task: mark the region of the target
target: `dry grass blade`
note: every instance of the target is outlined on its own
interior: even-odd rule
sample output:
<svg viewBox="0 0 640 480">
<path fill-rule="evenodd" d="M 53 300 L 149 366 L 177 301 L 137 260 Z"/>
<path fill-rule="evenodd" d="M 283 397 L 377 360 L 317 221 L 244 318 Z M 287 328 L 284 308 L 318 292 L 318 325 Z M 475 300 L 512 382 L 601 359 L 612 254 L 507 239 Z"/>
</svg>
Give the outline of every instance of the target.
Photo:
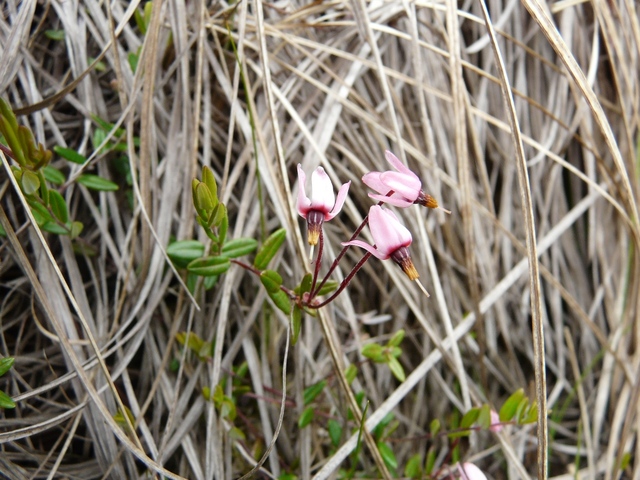
<svg viewBox="0 0 640 480">
<path fill-rule="evenodd" d="M 520 128 L 510 86 L 501 52 L 496 37 L 492 22 L 484 0 L 480 0 L 497 67 L 501 81 L 502 91 L 515 148 L 518 177 L 519 189 L 522 200 L 523 217 L 525 221 L 526 243 L 529 268 L 529 281 L 530 285 L 535 367 L 536 399 L 538 403 L 537 428 L 537 453 L 538 479 L 543 480 L 547 478 L 548 461 L 547 457 L 548 443 L 546 364 L 542 310 L 541 290 L 537 249 L 536 230 L 534 222 L 533 205 L 531 197 L 531 185 L 527 169 L 527 162 L 520 133 Z"/>
</svg>

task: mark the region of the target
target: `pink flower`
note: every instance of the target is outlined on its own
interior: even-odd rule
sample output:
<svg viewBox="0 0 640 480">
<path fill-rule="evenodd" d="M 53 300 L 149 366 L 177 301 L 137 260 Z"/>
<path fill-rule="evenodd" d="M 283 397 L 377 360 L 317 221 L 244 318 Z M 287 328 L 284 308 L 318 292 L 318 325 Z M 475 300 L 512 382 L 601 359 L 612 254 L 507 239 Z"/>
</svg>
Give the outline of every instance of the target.
<svg viewBox="0 0 640 480">
<path fill-rule="evenodd" d="M 471 463 L 463 463 L 462 465 L 458 463 L 457 465 L 457 469 L 461 479 L 464 480 L 487 480 L 487 478 L 481 470 L 475 465 Z"/>
<path fill-rule="evenodd" d="M 372 172 L 367 173 L 362 177 L 362 181 L 372 189 L 378 192 L 378 194 L 369 194 L 370 197 L 382 202 L 388 203 L 395 206 L 404 208 L 412 205 L 417 204 L 431 208 L 439 208 L 437 200 L 430 195 L 425 193 L 421 188 L 421 181 L 419 177 L 407 167 L 390 151 L 385 151 L 385 156 L 388 162 L 393 166 L 396 171 Z M 450 213 L 448 210 L 442 209 L 445 212 Z"/>
<path fill-rule="evenodd" d="M 357 246 L 365 249 L 371 254 L 379 259 L 384 260 L 391 258 L 399 265 L 411 280 L 416 280 L 419 276 L 412 261 L 407 247 L 412 243 L 412 236 L 408 229 L 402 225 L 394 213 L 391 211 L 376 205 L 370 207 L 368 219 L 369 226 L 375 245 L 375 246 L 370 245 L 360 240 L 354 240 L 342 244 L 346 246 Z"/>
<path fill-rule="evenodd" d="M 346 199 L 350 185 L 350 181 L 341 186 L 336 201 L 331 181 L 322 167 L 318 167 L 312 174 L 311 179 L 311 197 L 307 197 L 305 188 L 306 176 L 300 164 L 297 165 L 299 185 L 297 204 L 298 214 L 307 220 L 308 232 L 308 241 L 310 245 L 316 245 L 318 241 L 321 228 L 323 222 L 330 220 L 338 214 L 342 208 Z"/>
</svg>

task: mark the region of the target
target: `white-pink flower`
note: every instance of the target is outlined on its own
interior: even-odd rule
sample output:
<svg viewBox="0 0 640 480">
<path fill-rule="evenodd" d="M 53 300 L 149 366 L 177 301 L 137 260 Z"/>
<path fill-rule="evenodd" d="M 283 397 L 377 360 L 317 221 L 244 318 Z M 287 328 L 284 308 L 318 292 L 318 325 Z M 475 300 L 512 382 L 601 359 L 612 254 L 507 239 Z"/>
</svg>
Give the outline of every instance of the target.
<svg viewBox="0 0 640 480">
<path fill-rule="evenodd" d="M 457 469 L 460 476 L 461 480 L 487 480 L 487 478 L 481 470 L 475 465 L 471 463 L 467 462 L 462 464 L 457 463 Z"/>
<path fill-rule="evenodd" d="M 366 250 L 371 254 L 379 259 L 384 260 L 391 258 L 402 267 L 403 270 L 411 280 L 416 280 L 419 276 L 412 261 L 407 247 L 412 243 L 412 236 L 408 229 L 402 225 L 394 213 L 377 205 L 370 207 L 368 219 L 369 226 L 375 246 L 370 245 L 360 240 L 354 240 L 342 244 L 346 246 L 357 246 Z"/>
<path fill-rule="evenodd" d="M 386 159 L 396 171 L 389 171 L 379 172 L 375 171 L 367 173 L 362 177 L 362 181 L 372 189 L 379 193 L 377 194 L 369 194 L 370 197 L 379 201 L 403 208 L 408 207 L 414 204 L 418 204 L 430 208 L 438 208 L 450 214 L 451 212 L 439 206 L 438 201 L 433 197 L 422 190 L 422 186 L 420 178 L 400 161 L 393 153 L 387 150 L 385 154 Z"/>
<path fill-rule="evenodd" d="M 362 177 L 362 181 L 372 189 L 379 193 L 377 194 L 368 194 L 372 198 L 399 207 L 407 207 L 413 204 L 419 197 L 421 190 L 421 181 L 419 177 L 407 167 L 390 151 L 385 151 L 385 156 L 388 162 L 393 166 L 396 171 L 372 172 L 367 173 Z M 390 196 L 386 196 L 389 192 L 393 192 Z"/>
<path fill-rule="evenodd" d="M 300 164 L 297 165 L 299 187 L 298 191 L 297 208 L 299 215 L 307 220 L 308 230 L 308 241 L 310 245 L 316 245 L 318 240 L 321 227 L 323 222 L 330 220 L 338 214 L 342 208 L 346 199 L 351 182 L 347 182 L 340 187 L 337 198 L 335 197 L 331 180 L 322 167 L 318 167 L 311 175 L 311 194 L 309 198 L 305 191 L 306 176 Z"/>
</svg>

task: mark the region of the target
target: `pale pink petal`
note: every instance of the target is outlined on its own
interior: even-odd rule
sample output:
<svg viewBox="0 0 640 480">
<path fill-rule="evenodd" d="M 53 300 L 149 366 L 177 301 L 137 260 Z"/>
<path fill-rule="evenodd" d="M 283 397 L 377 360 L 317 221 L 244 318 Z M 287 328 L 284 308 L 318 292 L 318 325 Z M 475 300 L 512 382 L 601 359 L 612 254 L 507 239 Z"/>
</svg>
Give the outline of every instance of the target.
<svg viewBox="0 0 640 480">
<path fill-rule="evenodd" d="M 336 197 L 335 205 L 330 214 L 325 215 L 325 220 L 330 220 L 336 216 L 341 210 L 347 197 L 351 181 L 349 181 L 341 186 L 338 192 L 337 199 Z"/>
<path fill-rule="evenodd" d="M 463 463 L 462 465 L 458 464 L 457 465 L 458 472 L 460 473 L 460 478 L 463 480 L 487 480 L 487 478 L 481 470 L 475 465 L 471 463 Z"/>
<path fill-rule="evenodd" d="M 358 240 L 354 240 L 342 243 L 343 246 L 356 246 L 360 247 L 364 249 L 380 260 L 384 260 L 388 259 L 391 255 L 386 255 L 386 256 L 379 251 L 375 248 L 365 242 Z"/>
<path fill-rule="evenodd" d="M 311 202 L 306 195 L 305 186 L 306 176 L 300 164 L 299 163 L 297 167 L 298 175 L 298 185 L 299 187 L 298 191 L 297 208 L 299 215 L 305 218 L 310 209 Z"/>
<path fill-rule="evenodd" d="M 363 183 L 373 190 L 377 191 L 379 193 L 384 194 L 388 193 L 390 189 L 382 182 L 380 178 L 382 174 L 379 172 L 374 171 L 365 174 L 362 178 Z"/>
<path fill-rule="evenodd" d="M 380 180 L 388 189 L 393 191 L 400 196 L 413 201 L 418 198 L 421 190 L 421 182 L 419 178 L 413 174 L 409 175 L 404 173 L 400 173 L 387 171 L 382 173 L 380 176 Z"/>
<path fill-rule="evenodd" d="M 401 162 L 393 153 L 388 150 L 385 151 L 385 156 L 388 162 L 398 171 L 407 174 L 416 175 L 412 171 Z"/>
<path fill-rule="evenodd" d="M 400 197 L 394 195 L 390 196 L 373 194 L 369 193 L 369 197 L 374 199 L 397 207 L 404 208 L 411 206 L 413 202 Z"/>
<path fill-rule="evenodd" d="M 379 206 L 371 206 L 369 213 L 369 227 L 377 248 L 381 253 L 387 257 L 399 248 L 408 246 L 413 241 L 410 233 L 399 221 L 394 213 Z"/>
<path fill-rule="evenodd" d="M 333 208 L 335 201 L 335 197 L 333 191 L 333 186 L 329 177 L 322 167 L 318 167 L 312 174 L 311 184 L 312 182 L 311 201 L 312 209 L 321 211 L 326 214 Z"/>
</svg>

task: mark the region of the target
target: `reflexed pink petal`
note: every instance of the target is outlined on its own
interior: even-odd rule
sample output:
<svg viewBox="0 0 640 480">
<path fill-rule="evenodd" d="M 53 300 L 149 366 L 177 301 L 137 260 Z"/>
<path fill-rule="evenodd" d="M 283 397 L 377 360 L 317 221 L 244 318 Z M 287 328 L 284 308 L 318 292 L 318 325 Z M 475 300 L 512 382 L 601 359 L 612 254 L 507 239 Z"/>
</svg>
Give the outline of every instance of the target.
<svg viewBox="0 0 640 480">
<path fill-rule="evenodd" d="M 415 174 L 407 167 L 390 151 L 386 149 L 385 153 L 385 157 L 390 164 L 399 172 L 415 176 Z"/>
<path fill-rule="evenodd" d="M 347 197 L 351 181 L 349 181 L 341 186 L 338 193 L 335 204 L 330 214 L 324 216 L 326 221 L 330 220 L 336 216 L 341 210 Z"/>
<path fill-rule="evenodd" d="M 343 246 L 356 246 L 360 247 L 364 249 L 380 260 L 384 260 L 388 259 L 391 255 L 385 255 L 381 252 L 372 246 L 363 241 L 357 240 L 353 240 L 351 241 L 342 243 Z"/>
</svg>

